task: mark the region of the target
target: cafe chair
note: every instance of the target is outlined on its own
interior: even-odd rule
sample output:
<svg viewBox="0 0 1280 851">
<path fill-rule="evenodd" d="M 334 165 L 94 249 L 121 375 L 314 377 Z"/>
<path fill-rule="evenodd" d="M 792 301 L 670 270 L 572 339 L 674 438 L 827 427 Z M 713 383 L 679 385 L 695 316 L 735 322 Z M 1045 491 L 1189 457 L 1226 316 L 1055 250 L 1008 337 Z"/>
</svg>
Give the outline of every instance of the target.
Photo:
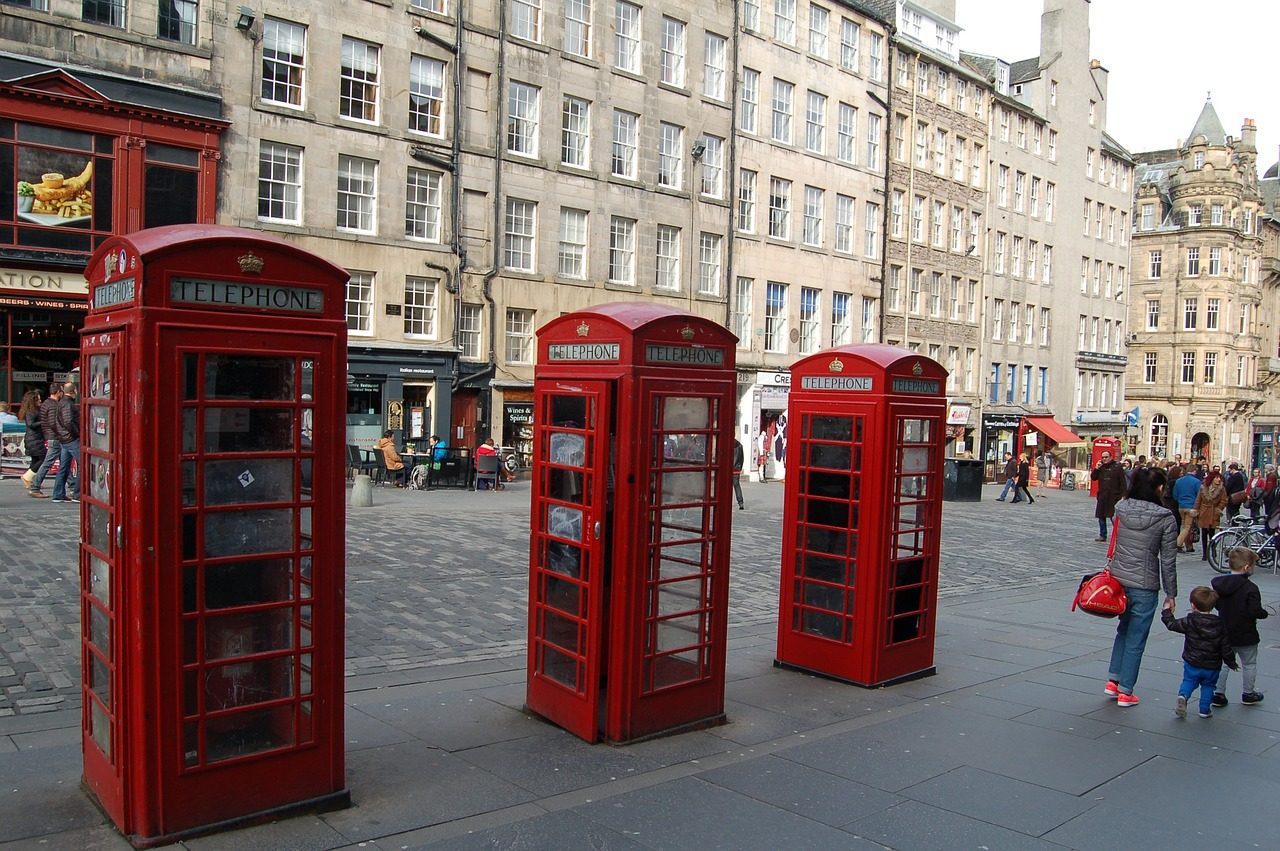
<svg viewBox="0 0 1280 851">
<path fill-rule="evenodd" d="M 502 460 L 500 456 L 495 454 L 477 455 L 477 471 L 475 483 L 476 489 L 480 489 L 481 482 L 486 482 L 489 489 L 495 491 L 499 489 L 499 471 Z"/>
<path fill-rule="evenodd" d="M 356 445 L 352 444 L 347 444 L 348 462 L 348 478 L 351 479 L 356 475 L 363 474 L 373 475 L 375 468 L 374 462 L 370 460 L 366 459 L 361 449 Z"/>
</svg>

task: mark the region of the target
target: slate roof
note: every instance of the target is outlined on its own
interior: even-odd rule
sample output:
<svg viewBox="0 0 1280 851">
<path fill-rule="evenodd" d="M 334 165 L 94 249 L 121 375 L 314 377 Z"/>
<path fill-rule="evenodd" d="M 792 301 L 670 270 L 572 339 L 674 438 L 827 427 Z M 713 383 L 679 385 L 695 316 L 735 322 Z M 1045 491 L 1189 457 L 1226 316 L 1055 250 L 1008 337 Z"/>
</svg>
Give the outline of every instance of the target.
<svg viewBox="0 0 1280 851">
<path fill-rule="evenodd" d="M 1024 82 L 1027 80 L 1038 78 L 1040 70 L 1039 56 L 1017 61 L 1010 64 L 1010 85 Z"/>
<path fill-rule="evenodd" d="M 1190 144 L 1193 139 L 1200 135 L 1204 135 L 1211 146 L 1226 146 L 1226 134 L 1210 99 L 1206 101 L 1193 128 L 1186 138 L 1186 143 Z"/>
</svg>

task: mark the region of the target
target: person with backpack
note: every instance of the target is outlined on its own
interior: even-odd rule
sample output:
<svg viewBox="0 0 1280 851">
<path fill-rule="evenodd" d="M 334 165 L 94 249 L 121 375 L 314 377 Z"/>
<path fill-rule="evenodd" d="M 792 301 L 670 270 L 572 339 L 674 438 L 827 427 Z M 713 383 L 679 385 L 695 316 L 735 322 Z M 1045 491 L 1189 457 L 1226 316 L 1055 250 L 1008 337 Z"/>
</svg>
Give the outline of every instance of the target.
<svg viewBox="0 0 1280 851">
<path fill-rule="evenodd" d="M 1228 496 L 1227 515 L 1228 525 L 1233 521 L 1247 500 L 1247 480 L 1238 463 L 1233 461 L 1228 464 L 1228 471 L 1224 484 Z"/>
</svg>

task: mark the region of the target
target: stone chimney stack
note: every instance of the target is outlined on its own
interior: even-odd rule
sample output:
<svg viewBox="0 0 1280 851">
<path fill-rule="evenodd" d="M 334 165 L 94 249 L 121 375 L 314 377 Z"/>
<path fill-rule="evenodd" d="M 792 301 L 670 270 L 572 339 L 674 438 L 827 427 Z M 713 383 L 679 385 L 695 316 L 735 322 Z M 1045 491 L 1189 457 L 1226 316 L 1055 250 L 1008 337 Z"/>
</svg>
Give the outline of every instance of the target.
<svg viewBox="0 0 1280 851">
<path fill-rule="evenodd" d="M 1256 153 L 1256 139 L 1257 131 L 1255 119 L 1245 117 L 1241 132 L 1239 149 L 1246 150 Z"/>
</svg>

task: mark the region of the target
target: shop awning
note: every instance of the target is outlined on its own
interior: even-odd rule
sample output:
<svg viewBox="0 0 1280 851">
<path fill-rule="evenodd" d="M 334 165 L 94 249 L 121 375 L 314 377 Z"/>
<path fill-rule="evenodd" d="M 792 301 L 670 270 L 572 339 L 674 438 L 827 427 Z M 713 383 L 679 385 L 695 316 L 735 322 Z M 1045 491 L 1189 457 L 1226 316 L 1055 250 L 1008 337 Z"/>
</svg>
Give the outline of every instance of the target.
<svg viewBox="0 0 1280 851">
<path fill-rule="evenodd" d="M 1078 444 L 1083 444 L 1087 442 L 1051 417 L 1025 417 L 1028 426 L 1042 433 L 1050 440 L 1059 445 Z"/>
</svg>

